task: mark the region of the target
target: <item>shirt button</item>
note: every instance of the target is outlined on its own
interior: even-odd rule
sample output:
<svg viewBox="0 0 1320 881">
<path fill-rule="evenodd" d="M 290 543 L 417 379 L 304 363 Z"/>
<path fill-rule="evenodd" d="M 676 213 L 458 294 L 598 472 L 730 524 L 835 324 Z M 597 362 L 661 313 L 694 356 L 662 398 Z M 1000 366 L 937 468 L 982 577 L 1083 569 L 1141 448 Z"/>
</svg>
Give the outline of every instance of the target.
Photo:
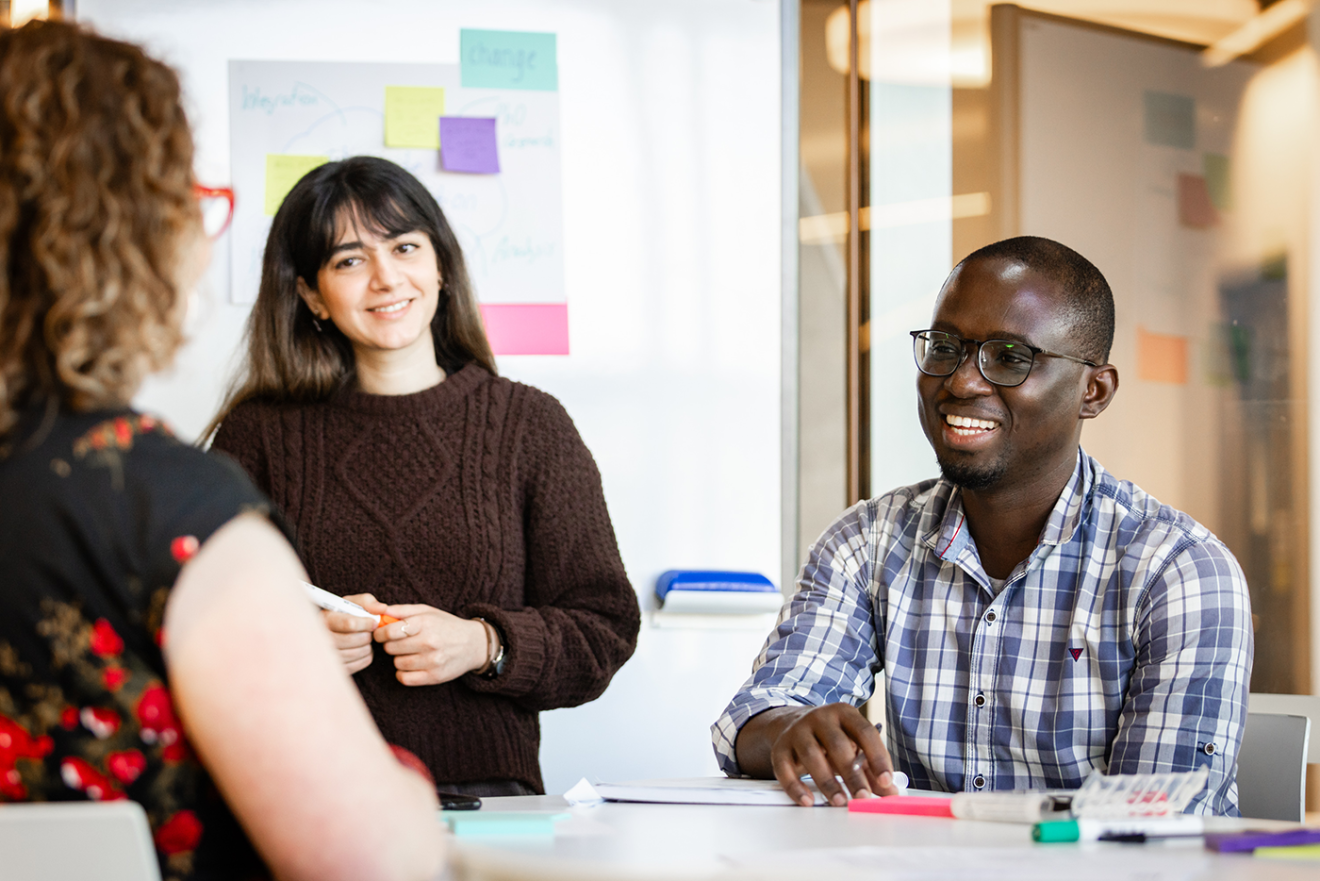
<svg viewBox="0 0 1320 881">
<path fill-rule="evenodd" d="M 986 784 L 986 778 L 982 775 L 979 774 L 974 777 L 972 782 L 974 787 L 978 789 L 984 788 Z"/>
<path fill-rule="evenodd" d="M 992 610 L 987 612 L 985 616 L 986 623 L 992 623 L 996 620 L 997 614 Z"/>
<path fill-rule="evenodd" d="M 976 694 L 974 699 L 974 703 L 976 707 L 982 707 L 986 704 L 987 700 L 983 693 Z"/>
<path fill-rule="evenodd" d="M 1207 743 L 1202 747 L 1204 754 L 1209 756 L 1214 755 L 1216 751 L 1216 747 L 1214 743 Z"/>
</svg>

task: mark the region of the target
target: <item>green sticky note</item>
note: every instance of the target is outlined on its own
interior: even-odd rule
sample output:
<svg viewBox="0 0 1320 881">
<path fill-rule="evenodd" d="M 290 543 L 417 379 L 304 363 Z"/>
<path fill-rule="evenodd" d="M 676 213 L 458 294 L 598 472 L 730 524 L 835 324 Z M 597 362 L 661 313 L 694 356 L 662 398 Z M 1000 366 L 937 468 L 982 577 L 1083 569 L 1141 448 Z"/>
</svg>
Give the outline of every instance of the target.
<svg viewBox="0 0 1320 881">
<path fill-rule="evenodd" d="M 504 811 L 442 811 L 439 815 L 457 837 L 494 836 L 552 836 L 555 831 L 555 824 L 570 817 L 566 812 Z"/>
<path fill-rule="evenodd" d="M 1151 91 L 1146 91 L 1143 96 L 1144 110 L 1144 134 L 1146 142 L 1156 145 L 1163 145 L 1186 149 L 1195 149 L 1195 100 L 1188 96 Z"/>
<path fill-rule="evenodd" d="M 385 86 L 385 144 L 390 147 L 417 148 L 438 150 L 440 145 L 439 132 L 439 118 L 445 114 L 445 89 L 438 87 Z"/>
<path fill-rule="evenodd" d="M 488 88 L 556 91 L 558 87 L 556 45 L 556 34 L 550 33 L 476 30 L 462 29 L 460 37 L 461 84 L 465 88 Z"/>
<path fill-rule="evenodd" d="M 1231 210 L 1232 204 L 1230 181 L 1230 175 L 1231 167 L 1229 157 L 1221 154 L 1205 153 L 1203 157 L 1203 175 L 1206 181 L 1212 203 L 1220 211 Z"/>
<path fill-rule="evenodd" d="M 288 193 L 303 176 L 313 169 L 329 161 L 328 156 L 279 154 L 266 154 L 266 165 L 264 215 L 274 216 Z"/>
</svg>

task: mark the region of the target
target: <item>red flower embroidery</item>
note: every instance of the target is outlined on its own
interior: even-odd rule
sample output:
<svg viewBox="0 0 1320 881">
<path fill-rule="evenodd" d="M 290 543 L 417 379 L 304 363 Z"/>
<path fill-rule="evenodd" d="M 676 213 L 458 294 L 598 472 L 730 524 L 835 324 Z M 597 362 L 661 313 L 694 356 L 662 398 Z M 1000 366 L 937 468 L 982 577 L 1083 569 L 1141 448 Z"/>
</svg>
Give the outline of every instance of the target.
<svg viewBox="0 0 1320 881">
<path fill-rule="evenodd" d="M 70 706 L 66 706 L 61 713 L 61 719 L 60 724 L 66 730 L 73 730 L 77 725 L 79 721 L 79 713 L 76 707 Z"/>
<path fill-rule="evenodd" d="M 162 685 L 154 684 L 144 690 L 135 711 L 140 724 L 140 739 L 149 744 L 161 744 L 163 757 L 168 761 L 180 761 L 186 757 L 187 753 L 180 722 L 175 714 L 168 691 Z"/>
<path fill-rule="evenodd" d="M 114 786 L 110 779 L 82 758 L 68 757 L 61 762 L 61 777 L 69 788 L 86 793 L 90 799 L 100 801 L 112 801 L 126 798 L 125 794 Z"/>
<path fill-rule="evenodd" d="M 126 451 L 131 449 L 135 435 L 156 432 L 172 437 L 169 427 L 150 416 L 143 416 L 119 417 L 98 424 L 74 442 L 73 449 L 75 456 L 80 459 L 86 456 L 93 451 L 101 451 L 111 447 Z"/>
<path fill-rule="evenodd" d="M 9 718 L 0 714 L 0 796 L 12 800 L 22 800 L 26 798 L 27 791 L 16 768 L 17 759 L 41 759 L 53 749 L 52 739 L 45 735 L 34 738 L 28 731 Z"/>
<path fill-rule="evenodd" d="M 393 744 L 388 744 L 396 760 L 406 767 L 420 775 L 434 788 L 435 780 L 430 770 L 415 754 L 403 747 Z"/>
<path fill-rule="evenodd" d="M 87 707 L 80 712 L 80 719 L 83 725 L 99 739 L 105 739 L 116 733 L 121 726 L 121 719 L 113 710 L 97 707 Z"/>
<path fill-rule="evenodd" d="M 147 763 L 145 758 L 141 752 L 135 749 L 110 753 L 107 759 L 107 766 L 113 776 L 125 785 L 132 783 L 146 769 Z"/>
<path fill-rule="evenodd" d="M 187 562 L 198 552 L 199 542 L 195 536 L 185 535 L 174 538 L 170 545 L 170 552 L 174 559 L 181 565 Z"/>
<path fill-rule="evenodd" d="M 102 618 L 97 620 L 93 626 L 90 643 L 91 651 L 103 659 L 117 656 L 124 650 L 124 642 L 106 619 Z"/>
<path fill-rule="evenodd" d="M 107 667 L 103 672 L 102 677 L 104 687 L 109 691 L 117 691 L 128 679 L 130 674 L 122 668 L 116 667 Z"/>
<path fill-rule="evenodd" d="M 155 836 L 156 845 L 164 854 L 171 855 L 194 850 L 198 846 L 204 828 L 192 810 L 181 810 L 173 815 L 157 829 Z"/>
</svg>

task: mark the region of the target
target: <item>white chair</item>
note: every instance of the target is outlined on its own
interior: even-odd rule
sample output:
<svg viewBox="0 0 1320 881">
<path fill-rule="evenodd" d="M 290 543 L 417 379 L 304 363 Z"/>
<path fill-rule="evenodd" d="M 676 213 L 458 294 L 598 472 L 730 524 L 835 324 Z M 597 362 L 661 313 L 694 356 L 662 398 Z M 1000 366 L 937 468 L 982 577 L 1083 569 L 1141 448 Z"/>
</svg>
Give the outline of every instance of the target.
<svg viewBox="0 0 1320 881">
<path fill-rule="evenodd" d="M 1305 783 L 1311 721 L 1307 716 L 1266 713 L 1248 713 L 1237 764 L 1238 805 L 1243 817 L 1303 822 L 1305 816 Z"/>
<path fill-rule="evenodd" d="M 1311 739 L 1307 759 L 1308 764 L 1320 764 L 1320 696 L 1305 695 L 1254 693 L 1249 695 L 1248 711 L 1252 713 L 1264 713 L 1306 716 L 1311 722 L 1312 729 L 1318 735 Z"/>
<path fill-rule="evenodd" d="M 141 805 L 130 800 L 106 803 L 74 802 L 0 804 L 0 878 L 10 881 L 160 881 L 160 874 L 147 817 Z"/>
</svg>

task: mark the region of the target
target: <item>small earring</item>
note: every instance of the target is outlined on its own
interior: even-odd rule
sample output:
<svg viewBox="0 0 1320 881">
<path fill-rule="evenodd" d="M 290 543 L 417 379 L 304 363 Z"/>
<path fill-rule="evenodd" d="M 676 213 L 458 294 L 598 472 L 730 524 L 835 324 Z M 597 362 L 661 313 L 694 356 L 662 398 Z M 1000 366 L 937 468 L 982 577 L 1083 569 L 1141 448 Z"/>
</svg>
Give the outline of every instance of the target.
<svg viewBox="0 0 1320 881">
<path fill-rule="evenodd" d="M 320 322 L 314 313 L 312 316 L 312 321 L 317 332 L 322 334 L 323 328 Z"/>
</svg>

